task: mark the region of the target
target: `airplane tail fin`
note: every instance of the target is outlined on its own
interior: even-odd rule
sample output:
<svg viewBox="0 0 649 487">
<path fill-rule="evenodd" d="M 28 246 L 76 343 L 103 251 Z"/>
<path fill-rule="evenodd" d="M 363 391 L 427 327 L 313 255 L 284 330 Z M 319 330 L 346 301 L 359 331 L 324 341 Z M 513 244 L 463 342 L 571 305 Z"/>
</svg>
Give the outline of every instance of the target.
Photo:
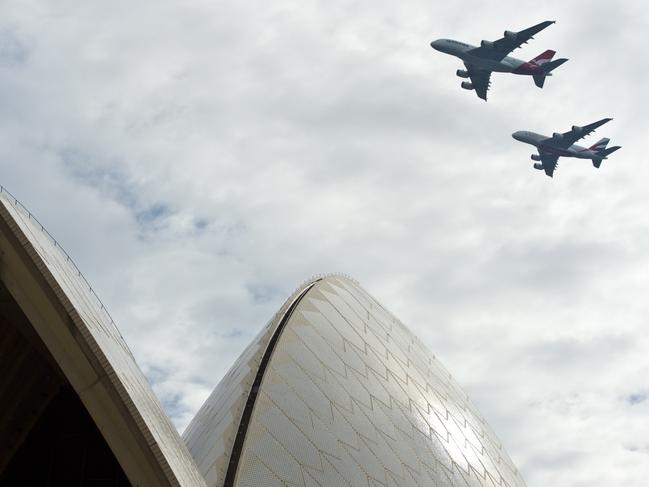
<svg viewBox="0 0 649 487">
<path fill-rule="evenodd" d="M 542 72 L 543 73 L 532 76 L 537 87 L 542 88 L 544 84 L 546 76 L 551 76 L 551 71 L 557 68 L 569 60 L 566 58 L 562 58 L 552 61 L 548 59 L 544 62 L 535 61 L 540 65 Z M 554 51 L 546 51 L 546 53 L 554 53 Z M 545 54 L 538 56 L 539 58 Z"/>
<path fill-rule="evenodd" d="M 549 73 L 563 64 L 569 60 L 566 58 L 561 58 L 552 61 L 548 61 L 548 62 L 542 64 L 542 68 L 546 76 L 550 74 Z"/>
<path fill-rule="evenodd" d="M 599 168 L 603 160 L 609 155 L 621 148 L 621 146 L 616 146 L 608 148 L 608 149 L 604 147 L 600 149 L 595 149 L 598 153 L 599 157 L 593 158 L 592 161 L 594 167 Z M 601 139 L 606 141 L 607 144 L 608 139 Z"/>
<path fill-rule="evenodd" d="M 610 140 L 609 138 L 602 138 L 597 142 L 593 145 L 588 148 L 590 150 L 601 151 L 605 149 Z"/>
<path fill-rule="evenodd" d="M 556 52 L 552 50 L 546 50 L 546 51 L 529 61 L 529 63 L 532 63 L 537 65 L 541 65 L 550 61 L 551 61 Z"/>
</svg>

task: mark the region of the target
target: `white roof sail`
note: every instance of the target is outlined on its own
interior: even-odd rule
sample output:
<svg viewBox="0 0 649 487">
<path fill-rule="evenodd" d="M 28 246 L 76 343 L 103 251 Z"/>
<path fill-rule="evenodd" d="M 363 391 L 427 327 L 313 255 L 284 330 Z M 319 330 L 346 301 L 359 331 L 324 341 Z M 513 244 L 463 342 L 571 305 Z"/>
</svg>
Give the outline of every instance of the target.
<svg viewBox="0 0 649 487">
<path fill-rule="evenodd" d="M 0 277 L 83 402 L 132 484 L 201 487 L 293 487 L 444 486 L 524 487 L 524 481 L 493 432 L 445 368 L 405 326 L 348 277 L 337 275 L 317 278 L 304 284 L 288 299 L 232 367 L 196 415 L 181 438 L 158 401 L 105 308 L 66 253 L 23 206 L 0 187 Z"/>
<path fill-rule="evenodd" d="M 183 436 L 211 487 L 294 486 L 302 487 L 343 485 L 363 487 L 370 485 L 405 486 L 469 485 L 523 487 L 524 482 L 495 435 L 461 389 L 442 365 L 407 328 L 350 279 L 340 276 L 330 276 L 308 284 L 290 298 L 217 387 Z M 244 438 L 238 442 L 234 440 L 242 431 Z M 250 405 L 251 390 L 255 395 L 254 404 Z M 252 408 L 248 415 L 242 412 L 247 406 Z M 275 337 L 275 343 L 270 351 L 271 337 Z"/>
<path fill-rule="evenodd" d="M 2 279 L 44 342 L 98 426 L 130 481 L 134 485 L 204 486 L 205 482 L 177 431 L 165 413 L 110 316 L 70 258 L 27 210 L 5 190 L 0 189 L 0 247 L 2 251 Z"/>
</svg>

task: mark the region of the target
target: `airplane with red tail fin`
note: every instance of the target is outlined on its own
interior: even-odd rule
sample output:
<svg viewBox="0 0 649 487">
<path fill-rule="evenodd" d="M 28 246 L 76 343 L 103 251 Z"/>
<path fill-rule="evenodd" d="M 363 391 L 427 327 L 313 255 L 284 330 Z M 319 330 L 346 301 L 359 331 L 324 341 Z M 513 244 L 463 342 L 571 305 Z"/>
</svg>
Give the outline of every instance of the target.
<svg viewBox="0 0 649 487">
<path fill-rule="evenodd" d="M 508 56 L 509 53 L 531 40 L 533 36 L 555 22 L 551 21 L 546 21 L 518 32 L 504 31 L 504 37 L 494 41 L 482 40 L 480 46 L 474 46 L 461 42 L 449 39 L 439 39 L 431 42 L 431 47 L 443 53 L 458 57 L 464 62 L 466 70 L 457 70 L 458 77 L 471 79 L 461 83 L 461 87 L 468 90 L 475 90 L 478 97 L 486 101 L 492 72 L 500 72 L 532 76 L 537 87 L 542 88 L 547 77 L 552 75 L 552 71 L 568 60 L 564 58 L 553 60 L 556 51 L 547 50 L 533 59 L 527 62 Z"/>
<path fill-rule="evenodd" d="M 603 138 L 593 145 L 586 148 L 574 143 L 591 133 L 599 127 L 612 120 L 612 118 L 606 118 L 584 126 L 572 126 L 570 131 L 563 133 L 553 133 L 551 137 L 527 131 L 516 131 L 511 136 L 516 140 L 535 146 L 539 154 L 532 154 L 531 159 L 538 162 L 534 163 L 533 167 L 538 170 L 544 170 L 547 176 L 552 177 L 557 167 L 559 157 L 568 157 L 591 160 L 594 167 L 599 168 L 602 162 L 609 155 L 621 148 L 621 146 L 607 147 L 610 140 L 607 138 Z"/>
</svg>

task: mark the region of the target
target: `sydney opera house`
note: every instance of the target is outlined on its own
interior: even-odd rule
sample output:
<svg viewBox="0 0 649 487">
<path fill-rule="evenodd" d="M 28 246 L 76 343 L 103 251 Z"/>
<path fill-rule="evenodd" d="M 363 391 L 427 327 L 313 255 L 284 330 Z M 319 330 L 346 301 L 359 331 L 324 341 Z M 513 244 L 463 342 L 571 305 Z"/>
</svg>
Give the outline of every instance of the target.
<svg viewBox="0 0 649 487">
<path fill-rule="evenodd" d="M 217 386 L 181 436 L 174 428 L 108 313 L 70 258 L 32 215 L 3 189 L 0 193 L 0 321 L 0 486 L 152 486 L 327 487 L 524 486 L 523 480 L 493 432 L 443 366 L 405 326 L 348 277 L 336 276 L 314 279 L 300 287 L 273 316 Z"/>
</svg>

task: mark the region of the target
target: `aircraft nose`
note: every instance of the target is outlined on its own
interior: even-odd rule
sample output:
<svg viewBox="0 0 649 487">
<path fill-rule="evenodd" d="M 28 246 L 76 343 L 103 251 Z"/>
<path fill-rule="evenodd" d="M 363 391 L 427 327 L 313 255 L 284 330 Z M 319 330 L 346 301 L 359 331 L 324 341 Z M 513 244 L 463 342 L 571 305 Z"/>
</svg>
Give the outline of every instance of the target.
<svg viewBox="0 0 649 487">
<path fill-rule="evenodd" d="M 522 137 L 522 133 L 521 131 L 517 131 L 513 133 L 512 132 L 512 137 L 516 140 L 520 141 Z"/>
<path fill-rule="evenodd" d="M 437 40 L 435 40 L 431 41 L 430 46 L 434 49 L 440 51 L 441 43 L 439 39 Z"/>
</svg>

